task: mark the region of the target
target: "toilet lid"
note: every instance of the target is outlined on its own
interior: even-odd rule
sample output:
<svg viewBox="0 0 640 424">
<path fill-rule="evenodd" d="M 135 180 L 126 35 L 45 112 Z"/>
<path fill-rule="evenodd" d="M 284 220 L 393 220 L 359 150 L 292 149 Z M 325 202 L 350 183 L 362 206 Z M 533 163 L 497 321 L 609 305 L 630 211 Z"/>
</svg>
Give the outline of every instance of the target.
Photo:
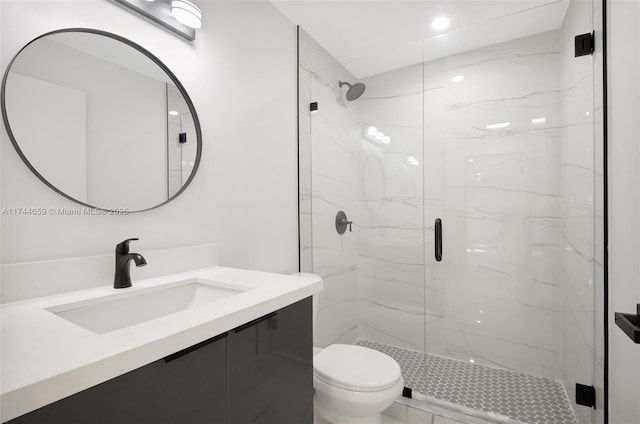
<svg viewBox="0 0 640 424">
<path fill-rule="evenodd" d="M 334 344 L 327 347 L 314 357 L 314 375 L 318 378 L 333 386 L 354 391 L 377 391 L 386 389 L 396 384 L 401 377 L 401 371 L 399 365 L 394 359 L 383 353 L 367 348 L 359 346 L 339 344 Z"/>
</svg>

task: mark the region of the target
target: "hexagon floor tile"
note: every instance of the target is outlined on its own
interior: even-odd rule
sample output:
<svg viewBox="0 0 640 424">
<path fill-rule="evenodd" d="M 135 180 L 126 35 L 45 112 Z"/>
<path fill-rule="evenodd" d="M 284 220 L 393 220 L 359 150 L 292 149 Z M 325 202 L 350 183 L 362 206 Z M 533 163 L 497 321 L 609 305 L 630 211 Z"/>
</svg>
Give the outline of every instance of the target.
<svg viewBox="0 0 640 424">
<path fill-rule="evenodd" d="M 392 346 L 366 340 L 358 339 L 355 344 L 383 352 L 396 360 L 400 365 L 406 386 L 422 394 L 470 408 L 503 415 L 524 423 L 533 424 L 576 424 L 576 420 L 562 385 L 559 381 L 529 375 L 505 369 L 493 368 Z"/>
</svg>

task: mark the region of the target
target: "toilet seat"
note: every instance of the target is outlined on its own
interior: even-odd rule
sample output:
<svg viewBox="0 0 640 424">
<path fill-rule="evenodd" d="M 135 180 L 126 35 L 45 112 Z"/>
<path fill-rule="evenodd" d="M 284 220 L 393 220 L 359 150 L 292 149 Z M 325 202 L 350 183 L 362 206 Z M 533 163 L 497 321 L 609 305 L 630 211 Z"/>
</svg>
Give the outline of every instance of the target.
<svg viewBox="0 0 640 424">
<path fill-rule="evenodd" d="M 396 385 L 402 377 L 400 368 L 396 361 L 381 352 L 359 346 L 339 344 L 333 344 L 324 349 L 314 357 L 314 376 L 329 385 L 346 390 L 361 392 L 374 392 L 386 390 Z"/>
</svg>

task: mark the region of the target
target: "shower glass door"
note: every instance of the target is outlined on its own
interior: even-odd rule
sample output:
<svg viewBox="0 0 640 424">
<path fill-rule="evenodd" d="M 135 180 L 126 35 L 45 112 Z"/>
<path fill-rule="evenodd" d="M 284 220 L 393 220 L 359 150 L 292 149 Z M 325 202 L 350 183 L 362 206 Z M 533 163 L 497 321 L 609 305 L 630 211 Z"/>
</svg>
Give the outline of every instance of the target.
<svg viewBox="0 0 640 424">
<path fill-rule="evenodd" d="M 299 30 L 299 81 L 301 270 L 318 274 L 324 279 L 324 289 L 319 298 L 314 338 L 317 348 L 334 343 L 355 343 L 384 350 L 402 348 L 416 353 L 415 381 L 423 381 L 422 355 L 425 347 L 424 308 L 423 165 L 423 106 L 421 45 L 411 46 L 415 65 L 403 70 L 400 76 L 389 76 L 384 72 L 371 75 L 373 68 L 364 63 L 349 70 L 304 32 Z M 366 89 L 357 99 L 349 100 L 346 92 L 357 83 L 366 84 Z M 337 232 L 336 217 L 341 210 L 352 223 L 341 233 Z"/>
<path fill-rule="evenodd" d="M 592 32 L 592 2 L 574 0 L 546 5 L 535 10 L 516 10 L 517 2 L 501 2 L 505 17 L 485 21 L 479 20 L 424 41 L 425 238 L 426 339 L 426 395 L 458 405 L 511 417 L 523 422 L 594 422 L 593 409 L 573 404 L 575 383 L 598 386 L 595 356 L 594 326 L 597 319 L 594 307 L 595 282 L 602 283 L 602 263 L 595 238 L 602 218 L 597 216 L 597 171 L 600 164 L 594 138 L 594 58 L 590 55 L 575 57 L 574 36 Z M 473 35 L 507 29 L 513 36 L 473 47 Z M 443 226 L 443 261 L 435 261 L 433 223 L 439 217 Z M 552 21 L 543 31 L 532 31 L 526 23 L 541 19 Z M 440 50 L 445 42 L 452 47 L 443 57 Z"/>
</svg>

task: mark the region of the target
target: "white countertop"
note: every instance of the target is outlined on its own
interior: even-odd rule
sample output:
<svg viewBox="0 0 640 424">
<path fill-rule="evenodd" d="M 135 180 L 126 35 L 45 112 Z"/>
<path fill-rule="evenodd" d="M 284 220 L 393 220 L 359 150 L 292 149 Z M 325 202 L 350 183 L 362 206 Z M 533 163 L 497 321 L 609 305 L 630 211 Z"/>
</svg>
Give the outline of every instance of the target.
<svg viewBox="0 0 640 424">
<path fill-rule="evenodd" d="M 115 290 L 109 286 L 1 305 L 0 409 L 0 420 L 4 422 L 85 389 L 155 361 L 175 352 L 225 332 L 245 323 L 322 291 L 322 279 L 312 276 L 284 275 L 221 267 L 214 267 L 133 282 L 133 287 L 116 291 L 134 291 L 177 281 L 198 278 L 251 287 L 253 289 L 222 300 L 100 335 L 76 325 L 44 309 L 52 306 L 95 298 L 113 294 Z"/>
</svg>

